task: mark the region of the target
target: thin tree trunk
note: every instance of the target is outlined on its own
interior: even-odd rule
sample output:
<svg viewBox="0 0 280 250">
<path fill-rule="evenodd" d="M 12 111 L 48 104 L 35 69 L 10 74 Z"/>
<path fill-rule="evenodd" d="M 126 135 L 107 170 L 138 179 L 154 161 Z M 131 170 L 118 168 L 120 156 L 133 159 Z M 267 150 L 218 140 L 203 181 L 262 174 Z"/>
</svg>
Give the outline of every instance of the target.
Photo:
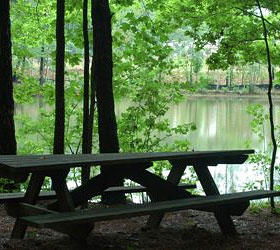
<svg viewBox="0 0 280 250">
<path fill-rule="evenodd" d="M 40 77 L 39 82 L 41 86 L 43 85 L 45 81 L 44 74 L 44 66 L 45 62 L 43 61 L 45 61 L 43 56 L 44 50 L 44 46 L 42 46 L 41 51 L 42 54 L 40 58 L 40 67 L 39 71 Z"/>
<path fill-rule="evenodd" d="M 49 80 L 47 79 L 49 79 L 48 75 L 49 65 L 49 60 L 47 56 L 45 59 L 45 66 L 46 64 L 45 71 L 45 79 Z"/>
<path fill-rule="evenodd" d="M 100 153 L 119 153 L 119 144 L 117 130 L 117 126 L 114 107 L 114 101 L 112 81 L 113 73 L 112 45 L 111 24 L 111 15 L 108 0 L 92 0 L 92 19 L 94 42 L 94 81 L 96 85 L 96 91 L 98 115 L 98 125 L 99 141 Z M 118 195 L 102 195 L 102 202 L 117 203 L 125 202 L 125 195 L 120 194 Z M 114 171 L 111 169 L 109 170 L 101 166 L 101 172 L 110 171 L 110 175 L 114 175 Z M 116 182 L 115 185 L 123 185 L 123 181 L 119 182 Z"/>
<path fill-rule="evenodd" d="M 54 139 L 54 143 L 53 154 L 64 154 L 64 141 L 65 119 L 65 111 L 64 88 L 64 70 L 65 48 L 65 39 L 64 32 L 65 16 L 64 18 L 65 10 L 65 0 L 57 0 L 57 6 L 56 41 L 56 66 L 55 89 L 55 126 Z"/>
<path fill-rule="evenodd" d="M 274 130 L 275 129 L 274 125 L 273 108 L 273 104 L 271 92 L 273 87 L 273 76 L 271 58 L 270 53 L 270 49 L 268 41 L 268 32 L 264 18 L 260 2 L 259 0 L 256 0 L 261 16 L 262 23 L 263 27 L 263 34 L 266 48 L 267 62 L 268 67 L 269 83 L 268 92 L 267 92 L 269 103 L 269 117 L 271 132 L 271 138 L 273 146 L 271 162 L 270 171 L 270 190 L 274 190 L 274 172 L 275 164 L 277 149 L 277 145 Z M 271 198 L 271 207 L 273 213 L 275 210 L 275 205 L 274 198 Z"/>
<path fill-rule="evenodd" d="M 233 83 L 234 85 L 233 79 L 234 75 L 233 74 L 233 68 L 231 65 L 230 70 L 229 80 L 230 90 L 234 89 L 233 88 Z"/>
<path fill-rule="evenodd" d="M 242 66 L 241 71 L 241 84 L 243 88 L 245 88 L 244 79 L 244 69 Z"/>
<path fill-rule="evenodd" d="M 88 0 L 84 0 L 83 5 L 83 26 L 84 48 L 84 86 L 83 107 L 83 122 L 82 143 L 82 152 L 83 154 L 90 153 L 89 142 L 89 47 L 88 26 Z M 84 167 L 83 166 L 81 175 L 82 179 L 82 184 L 84 184 L 89 181 L 90 175 L 90 167 Z M 87 204 L 85 204 L 84 207 L 87 207 Z"/>
<path fill-rule="evenodd" d="M 94 61 L 92 58 L 91 73 L 91 88 L 90 105 L 89 123 L 89 151 L 91 154 L 92 150 L 93 136 L 94 120 L 95 108 L 96 100 L 95 102 L 96 95 L 96 91 L 94 79 Z"/>
</svg>

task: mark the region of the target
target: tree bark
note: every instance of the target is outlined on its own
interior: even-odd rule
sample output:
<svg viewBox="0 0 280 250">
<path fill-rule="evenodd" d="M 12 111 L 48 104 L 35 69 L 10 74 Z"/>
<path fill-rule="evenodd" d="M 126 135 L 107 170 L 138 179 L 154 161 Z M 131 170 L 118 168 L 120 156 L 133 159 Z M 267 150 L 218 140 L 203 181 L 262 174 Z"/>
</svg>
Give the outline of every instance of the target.
<svg viewBox="0 0 280 250">
<path fill-rule="evenodd" d="M 92 0 L 92 19 L 94 42 L 94 81 L 96 85 L 97 108 L 98 112 L 98 125 L 99 141 L 100 153 L 119 153 L 119 144 L 117 130 L 117 126 L 114 107 L 114 101 L 112 81 L 113 75 L 112 43 L 111 26 L 111 15 L 108 0 Z M 125 202 L 125 196 L 120 194 L 120 195 L 102 195 L 102 201 L 108 203 L 118 203 Z M 101 168 L 101 172 L 109 171 L 102 167 Z M 124 183 L 122 182 L 116 182 L 115 185 L 121 185 Z M 113 170 L 110 170 L 110 174 L 114 175 Z"/>
<path fill-rule="evenodd" d="M 40 62 L 39 75 L 40 75 L 39 82 L 42 87 L 45 81 L 44 76 L 44 70 L 45 62 L 43 54 L 44 52 L 44 46 L 42 46 L 41 51 L 42 54 L 40 58 Z"/>
<path fill-rule="evenodd" d="M 64 18 L 65 12 L 65 0 L 57 0 L 57 9 L 56 32 L 56 68 L 55 91 L 55 124 L 54 139 L 54 143 L 53 154 L 64 154 L 64 140 L 65 118 L 65 111 L 64 88 L 64 70 L 65 48 L 65 37 L 64 32 L 65 16 Z"/>
<path fill-rule="evenodd" d="M 263 14 L 261 5 L 259 0 L 256 0 L 261 16 L 262 23 L 263 27 L 263 33 L 266 50 L 269 81 L 268 92 L 267 92 L 269 104 L 269 116 L 272 145 L 273 145 L 271 161 L 270 170 L 270 190 L 274 190 L 274 174 L 275 164 L 277 149 L 277 144 L 274 131 L 275 128 L 274 123 L 273 108 L 273 104 L 271 92 L 273 87 L 273 73 L 271 60 L 269 43 L 268 42 L 268 32 Z M 273 213 L 275 210 L 275 204 L 273 196 L 270 200 L 271 202 L 271 207 Z"/>
<path fill-rule="evenodd" d="M 83 154 L 90 153 L 89 140 L 89 86 L 89 47 L 88 26 L 88 0 L 84 0 L 83 5 L 83 26 L 84 48 L 84 85 L 83 106 L 83 122 L 82 143 L 82 152 Z M 83 167 L 81 177 L 82 175 L 82 184 L 86 183 L 89 180 L 90 176 L 90 167 Z"/>
<path fill-rule="evenodd" d="M 15 134 L 14 113 L 13 84 L 12 75 L 12 63 L 11 38 L 10 15 L 10 5 L 9 0 L 1 0 L 0 3 L 0 155 L 15 155 L 17 152 L 17 146 Z M 1 180 L 0 184 L 4 190 L 10 192 L 18 189 L 20 187 L 11 180 L 5 180 L 3 183 Z M 27 177 L 25 174 L 21 176 L 14 176 L 15 180 L 20 182 L 25 181 Z M 5 172 L 1 172 L 0 177 L 4 178 L 7 177 L 11 178 L 11 174 L 7 176 Z"/>
<path fill-rule="evenodd" d="M 93 133 L 94 123 L 94 118 L 96 103 L 96 99 L 95 101 L 96 95 L 96 91 L 94 79 L 94 61 L 92 58 L 91 73 L 91 85 L 90 106 L 89 123 L 89 151 L 92 152 Z"/>
<path fill-rule="evenodd" d="M 0 154 L 16 154 L 16 140 L 15 136 L 14 113 L 13 87 L 12 78 L 12 66 L 11 43 L 10 18 L 10 7 L 9 0 L 1 0 L 0 3 Z"/>
</svg>

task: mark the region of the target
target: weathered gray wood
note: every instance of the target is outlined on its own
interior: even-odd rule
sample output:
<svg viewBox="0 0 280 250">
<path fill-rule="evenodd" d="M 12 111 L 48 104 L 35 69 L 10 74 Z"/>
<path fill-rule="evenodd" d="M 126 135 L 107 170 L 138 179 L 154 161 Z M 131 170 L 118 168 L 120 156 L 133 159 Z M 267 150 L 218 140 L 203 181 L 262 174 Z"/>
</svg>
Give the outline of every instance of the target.
<svg viewBox="0 0 280 250">
<path fill-rule="evenodd" d="M 46 214 L 58 214 L 58 212 L 46 209 L 46 208 L 33 205 L 26 203 L 9 203 L 11 204 L 7 204 L 6 210 L 9 216 L 16 217 L 30 216 Z M 62 233 L 67 234 L 72 238 L 74 238 L 80 240 L 85 238 L 91 231 L 94 225 L 90 224 L 89 223 L 89 227 L 85 229 L 85 225 L 81 225 L 78 230 L 74 227 L 67 227 L 58 225 L 53 227 L 53 229 L 57 231 Z"/>
<path fill-rule="evenodd" d="M 13 193 L 0 193 L 0 203 L 11 203 L 24 202 L 24 197 L 25 193 L 21 192 L 17 192 Z M 55 199 L 56 197 L 55 192 L 51 191 L 47 191 L 43 192 L 40 192 L 39 196 L 38 196 L 37 200 L 48 200 Z"/>
<path fill-rule="evenodd" d="M 44 175 L 34 174 L 32 174 L 30 179 L 28 187 L 24 197 L 24 201 L 27 203 L 31 204 L 35 204 L 37 198 L 43 184 L 45 177 Z M 23 224 L 22 225 L 18 218 L 14 225 L 13 230 L 11 236 L 12 238 L 16 238 L 21 239 L 24 237 L 27 227 L 27 226 Z"/>
<path fill-rule="evenodd" d="M 208 157 L 194 158 L 185 160 L 185 162 L 188 166 L 192 166 L 197 165 L 202 167 L 207 166 L 216 166 L 219 164 L 241 164 L 245 162 L 247 160 L 248 156 L 249 155 L 230 155 L 230 154 L 226 156 L 222 154 L 222 155 L 214 157 Z"/>
<path fill-rule="evenodd" d="M 146 215 L 156 212 L 169 212 L 188 209 L 200 209 L 204 207 L 212 207 L 214 209 L 218 208 L 222 205 L 230 204 L 234 204 L 238 202 L 275 196 L 279 196 L 280 192 L 259 190 L 257 191 L 251 191 L 238 193 L 209 196 L 185 199 L 149 203 L 137 205 L 130 205 L 106 208 L 97 208 L 89 210 L 56 214 L 48 214 L 37 216 L 20 217 L 21 223 L 40 228 L 52 228 L 58 225 L 74 225 L 77 223 L 85 223 L 109 220 Z"/>
<path fill-rule="evenodd" d="M 52 184 L 57 196 L 58 203 L 60 211 L 67 212 L 67 211 L 71 212 L 75 211 L 74 203 L 73 202 L 72 197 L 68 189 L 66 182 L 66 175 L 65 171 L 61 171 L 51 176 Z M 80 240 L 86 238 L 90 232 L 91 232 L 94 227 L 94 223 L 89 223 L 85 222 L 78 227 L 80 228 L 70 228 L 62 226 L 58 226 L 59 230 L 64 232 L 68 232 L 68 233 L 72 238 Z M 55 230 L 58 227 L 54 227 Z"/>
<path fill-rule="evenodd" d="M 216 195 L 220 194 L 220 193 L 210 172 L 208 168 L 204 166 L 195 166 L 194 168 L 201 184 L 206 195 Z M 222 208 L 223 211 L 227 211 L 228 216 L 229 215 L 241 215 L 247 209 L 249 205 L 249 201 L 244 201 L 244 202 L 236 204 L 235 206 L 225 207 Z"/>
<path fill-rule="evenodd" d="M 138 186 L 126 186 L 122 187 L 122 186 L 117 187 L 113 187 L 107 188 L 104 192 L 116 193 L 120 192 L 121 193 L 136 193 L 147 192 L 147 188 L 142 186 L 136 185 Z M 26 193 L 20 192 L 17 192 L 13 193 L 0 193 L 0 203 L 11 203 L 24 202 L 24 194 Z M 43 191 L 45 192 L 40 192 L 39 196 L 37 197 L 37 201 L 40 200 L 52 200 L 57 198 L 57 197 L 54 191 Z M 186 184 L 182 183 L 178 185 L 178 186 L 183 189 L 192 189 L 196 188 L 196 184 Z"/>
<path fill-rule="evenodd" d="M 53 175 L 51 177 L 53 189 L 55 190 L 57 197 L 59 205 L 61 211 L 74 211 L 75 209 L 73 201 L 67 186 L 66 182 L 65 173 L 61 172 Z"/>
<path fill-rule="evenodd" d="M 169 161 L 172 166 L 172 167 L 167 177 L 167 181 L 176 185 L 178 185 L 185 171 L 186 167 L 186 163 L 183 161 L 171 160 Z"/>
<path fill-rule="evenodd" d="M 102 192 L 112 185 L 114 182 L 114 178 L 121 178 L 121 176 L 115 176 L 103 174 L 100 174 L 92 178 L 86 183 L 83 185 L 78 187 L 70 192 L 74 207 L 76 208 L 77 207 L 84 204 L 90 199 L 95 196 L 102 194 Z M 57 211 L 59 207 L 58 201 L 56 201 L 49 205 L 48 206 L 49 209 Z"/>
<path fill-rule="evenodd" d="M 112 187 L 108 188 L 103 192 L 115 193 L 119 193 L 117 192 L 124 193 L 136 193 L 147 192 L 147 188 L 139 185 L 135 186 L 127 186 L 121 187 L 123 186 L 116 187 Z M 9 203 L 13 203 L 24 202 L 24 197 L 25 193 L 21 192 L 16 192 L 14 193 L 0 193 L 0 203 L 5 203 L 3 204 Z M 37 197 L 37 201 L 42 200 L 52 200 L 57 198 L 57 197 L 54 191 L 42 191 L 44 192 L 40 192 L 39 196 Z M 178 186 L 183 189 L 192 189 L 196 188 L 196 184 L 188 184 L 180 183 Z"/>
<path fill-rule="evenodd" d="M 178 184 L 182 177 L 186 168 L 186 166 L 183 161 L 170 160 L 170 165 L 171 163 L 172 167 L 168 175 L 167 180 L 169 182 L 173 184 L 178 185 Z M 164 216 L 164 213 L 158 213 L 150 216 L 146 224 L 146 227 L 149 228 L 157 228 L 160 224 Z M 157 200 L 153 200 L 152 196 L 151 198 L 152 202 Z"/>
<path fill-rule="evenodd" d="M 178 186 L 170 182 L 168 182 L 158 176 L 153 174 L 146 170 L 142 170 L 136 169 L 135 170 L 127 171 L 124 173 L 126 178 L 128 178 L 141 185 L 145 186 L 150 195 L 151 199 L 158 201 L 160 200 L 177 199 L 189 197 L 193 196 L 191 194 L 191 193 L 178 187 Z"/>
<path fill-rule="evenodd" d="M 195 171 L 202 186 L 206 195 L 210 196 L 211 195 L 219 195 L 220 193 L 216 185 L 208 168 L 205 165 L 204 167 L 200 165 L 201 166 L 194 166 Z M 231 218 L 227 211 L 223 209 L 220 207 L 217 212 L 215 210 L 214 214 L 218 222 L 219 226 L 221 230 L 224 234 L 233 235 L 237 234 L 235 227 Z"/>
<path fill-rule="evenodd" d="M 28 204 L 28 203 L 21 202 L 19 203 L 13 203 L 5 204 L 5 208 L 8 215 L 12 217 L 18 218 L 19 217 L 36 215 L 47 214 L 57 214 L 58 212 L 53 211 L 40 206 Z"/>
<path fill-rule="evenodd" d="M 180 171 L 179 167 L 172 175 L 171 181 L 166 181 L 146 171 L 152 161 L 167 160 L 175 162 L 181 162 L 185 165 L 196 165 L 196 169 L 206 169 L 210 165 L 216 165 L 220 163 L 242 163 L 247 159 L 248 155 L 254 152 L 253 150 L 230 150 L 226 151 L 185 152 L 149 153 L 113 154 L 63 155 L 20 156 L 0 156 L 0 168 L 10 174 L 40 173 L 41 176 L 52 176 L 56 187 L 58 202 L 49 208 L 57 210 L 59 205 L 61 211 L 70 211 L 74 208 L 82 204 L 87 200 L 96 195 L 100 194 L 113 184 L 115 178 L 120 178 L 127 177 L 146 187 L 150 193 L 152 200 L 170 200 L 188 197 L 193 197 L 190 193 L 179 188 L 173 182 L 173 180 Z M 96 166 L 101 165 L 109 169 L 114 167 L 115 176 L 102 175 L 94 178 L 86 184 L 74 190 L 69 195 L 64 176 L 57 177 L 53 171 L 67 171 L 72 167 Z M 220 207 L 221 212 L 215 214 L 223 232 L 232 233 L 234 228 L 233 224 L 227 212 Z M 28 203 L 33 204 L 36 202 L 40 189 L 33 183 L 33 191 L 27 192 L 24 200 Z M 22 238 L 26 228 L 17 221 L 13 230 L 12 237 Z M 203 173 L 200 177 L 207 179 Z M 226 224 L 231 222 L 230 229 Z M 217 194 L 213 188 L 215 194 Z"/>
<path fill-rule="evenodd" d="M 194 161 L 195 160 L 199 159 L 209 166 L 213 163 L 215 165 L 219 163 L 228 163 L 230 158 L 230 163 L 242 163 L 248 157 L 246 156 L 255 152 L 252 150 L 227 150 L 223 151 L 206 151 L 184 152 L 165 152 L 143 153 L 118 153 L 96 154 L 84 154 L 62 155 L 36 155 L 18 156 L 0 155 L 0 165 L 1 169 L 6 170 L 12 173 L 23 173 L 47 171 L 51 171 L 61 169 L 68 169 L 72 167 L 94 166 L 99 165 L 105 166 L 127 164 L 132 164 L 133 168 L 135 163 L 145 163 L 153 161 L 166 160 L 184 160 L 187 165 L 193 165 Z"/>
<path fill-rule="evenodd" d="M 115 184 L 117 178 L 122 179 L 124 178 L 124 173 L 128 172 L 132 170 L 129 165 L 123 165 L 113 176 L 109 173 L 107 174 L 103 173 L 96 176 L 91 179 L 86 183 L 83 185 L 75 189 L 70 192 L 73 200 L 74 206 L 75 207 L 77 207 L 83 204 L 93 197 L 99 195 L 100 195 L 108 188 L 114 185 L 114 182 Z M 144 169 L 150 166 L 150 162 L 147 163 L 139 165 L 135 164 L 136 168 Z M 55 204 L 50 205 L 50 209 L 58 210 L 57 209 L 57 202 L 53 203 Z"/>
<path fill-rule="evenodd" d="M 83 185 L 75 189 L 70 192 L 73 200 L 74 206 L 75 207 L 77 207 L 83 204 L 93 197 L 102 194 L 103 191 L 110 187 L 114 183 L 114 179 L 116 178 L 120 178 L 123 176 L 115 176 L 102 174 L 99 174 Z"/>
<path fill-rule="evenodd" d="M 117 187 L 111 187 L 105 190 L 104 192 L 110 192 L 114 193 L 116 192 L 127 193 L 134 193 L 147 192 L 147 188 L 143 186 L 139 185 L 135 186 L 131 186 Z M 179 183 L 178 186 L 179 187 L 183 189 L 192 189 L 196 188 L 196 184 L 189 184 Z"/>
</svg>

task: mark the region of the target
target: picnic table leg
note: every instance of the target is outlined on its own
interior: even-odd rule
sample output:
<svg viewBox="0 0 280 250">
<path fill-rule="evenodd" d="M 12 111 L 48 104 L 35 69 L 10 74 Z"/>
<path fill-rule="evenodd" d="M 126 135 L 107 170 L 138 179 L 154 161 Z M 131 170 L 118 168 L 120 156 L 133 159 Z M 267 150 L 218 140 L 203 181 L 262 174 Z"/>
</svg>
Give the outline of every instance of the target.
<svg viewBox="0 0 280 250">
<path fill-rule="evenodd" d="M 220 193 L 210 172 L 208 168 L 208 166 L 194 166 L 195 171 L 203 188 L 206 195 L 219 195 Z M 219 211 L 215 211 L 214 214 L 216 218 L 222 233 L 229 235 L 236 235 L 236 230 L 233 222 L 230 216 L 225 210 L 221 208 L 217 210 Z"/>
<path fill-rule="evenodd" d="M 177 161 L 170 161 L 170 162 L 172 165 L 172 167 L 167 178 L 167 181 L 173 184 L 178 185 L 184 172 L 186 168 L 185 164 L 181 162 Z M 159 213 L 151 215 L 150 215 L 148 220 L 146 224 L 146 228 L 148 229 L 157 228 L 160 224 L 164 216 L 164 213 Z M 155 201 L 157 200 L 152 197 L 154 196 L 150 196 L 151 201 Z"/>
<path fill-rule="evenodd" d="M 94 196 L 101 195 L 103 191 L 112 186 L 113 182 L 112 178 L 120 178 L 116 175 L 112 176 L 112 175 L 99 174 L 86 183 L 70 191 L 70 194 L 72 198 L 74 205 L 75 208 L 85 203 Z M 59 210 L 59 206 L 58 201 L 54 202 L 48 206 L 48 208 L 55 211 Z"/>
<path fill-rule="evenodd" d="M 39 194 L 44 181 L 45 177 L 44 175 L 34 174 L 32 174 L 29 182 L 25 196 L 25 203 L 34 204 L 36 203 L 37 198 Z M 16 219 L 11 236 L 12 238 L 23 239 L 27 228 L 27 226 L 19 222 L 19 219 Z"/>
<path fill-rule="evenodd" d="M 65 178 L 66 178 L 64 174 L 61 175 L 59 174 L 56 175 L 51 177 L 52 181 L 53 189 L 55 190 L 57 197 L 59 208 L 59 210 L 64 211 L 74 211 L 75 209 L 73 203 L 73 201 L 68 189 Z"/>
<path fill-rule="evenodd" d="M 54 190 L 55 190 L 57 196 L 59 208 L 60 211 L 64 212 L 71 211 L 75 211 L 75 208 L 72 197 L 68 189 L 66 181 L 66 176 L 65 172 L 60 174 L 56 174 L 51 177 Z M 94 228 L 94 224 L 92 222 L 91 224 L 73 225 L 73 227 L 69 226 L 64 226 L 66 227 L 61 226 L 62 230 L 66 233 L 72 238 L 78 240 L 84 240 L 92 230 Z"/>
</svg>

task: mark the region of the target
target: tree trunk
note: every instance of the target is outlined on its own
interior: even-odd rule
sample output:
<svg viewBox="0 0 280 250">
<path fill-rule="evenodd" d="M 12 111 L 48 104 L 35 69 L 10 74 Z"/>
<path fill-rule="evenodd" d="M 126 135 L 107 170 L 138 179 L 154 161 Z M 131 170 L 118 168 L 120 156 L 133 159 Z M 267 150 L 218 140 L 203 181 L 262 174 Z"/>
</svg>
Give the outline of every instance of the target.
<svg viewBox="0 0 280 250">
<path fill-rule="evenodd" d="M 92 19 L 94 42 L 94 81 L 96 85 L 96 91 L 98 115 L 98 125 L 99 141 L 100 153 L 119 153 L 119 144 L 117 132 L 117 126 L 114 108 L 114 101 L 112 81 L 113 73 L 112 46 L 111 23 L 111 15 L 108 0 L 92 0 Z M 102 195 L 102 202 L 117 203 L 125 202 L 125 196 L 120 194 L 121 195 Z M 109 170 L 101 166 L 101 172 L 110 171 L 111 176 L 115 174 L 112 169 Z M 124 182 L 116 182 L 115 185 L 122 185 Z"/>
<path fill-rule="evenodd" d="M 56 33 L 56 67 L 55 90 L 55 124 L 54 139 L 54 143 L 53 154 L 64 154 L 64 139 L 65 117 L 65 111 L 64 88 L 64 68 L 65 48 L 65 44 L 64 27 L 65 19 L 64 15 L 65 11 L 65 0 L 57 0 L 57 10 Z"/>
<path fill-rule="evenodd" d="M 15 155 L 17 152 L 17 148 L 15 135 L 14 114 L 13 86 L 12 75 L 12 63 L 10 19 L 10 5 L 9 0 L 1 0 L 0 3 L 0 155 Z M 10 192 L 19 188 L 19 186 L 12 181 L 6 179 L 3 183 L 1 180 L 0 184 L 4 190 Z M 24 181 L 28 176 L 15 176 L 15 180 L 20 181 Z M 7 177 L 5 172 L 1 172 L 0 177 L 4 178 Z"/>
<path fill-rule="evenodd" d="M 96 91 L 94 79 L 94 61 L 92 57 L 91 74 L 91 88 L 90 105 L 89 123 L 89 151 L 92 152 L 93 133 L 94 123 L 95 106 L 96 102 L 95 97 L 96 99 Z"/>
<path fill-rule="evenodd" d="M 277 149 L 277 144 L 274 131 L 275 129 L 274 123 L 273 108 L 273 104 L 272 97 L 271 93 L 273 85 L 273 73 L 271 60 L 269 43 L 268 42 L 268 32 L 263 14 L 261 5 L 259 0 L 256 0 L 261 16 L 262 23 L 263 27 L 263 33 L 266 50 L 267 60 L 268 71 L 269 81 L 268 94 L 267 92 L 269 104 L 269 118 L 270 124 L 271 138 L 273 147 L 271 160 L 270 169 L 270 190 L 274 191 L 274 174 L 275 164 Z M 270 201 L 271 201 L 271 206 L 272 212 L 275 212 L 275 204 L 273 196 Z"/>
<path fill-rule="evenodd" d="M 14 117 L 13 119 L 14 113 L 13 87 L 12 78 L 12 66 L 11 43 L 10 18 L 10 7 L 9 0 L 1 0 L 0 3 L 0 154 L 16 154 L 16 141 L 15 134 Z"/>
<path fill-rule="evenodd" d="M 43 85 L 45 81 L 44 76 L 44 67 L 45 61 L 43 56 L 44 50 L 44 46 L 42 46 L 41 51 L 42 54 L 40 58 L 40 66 L 39 73 L 40 77 L 39 80 L 39 84 L 42 86 Z"/>
<path fill-rule="evenodd" d="M 233 68 L 231 65 L 230 70 L 230 78 L 229 82 L 230 86 L 230 90 L 234 89 L 233 88 L 233 76 L 234 78 L 233 72 Z"/>
<path fill-rule="evenodd" d="M 83 5 L 83 26 L 84 48 L 84 86 L 83 107 L 83 122 L 82 143 L 82 152 L 83 154 L 90 153 L 89 140 L 89 47 L 88 26 L 88 0 L 84 0 Z M 82 184 L 86 183 L 89 180 L 90 176 L 90 167 L 83 167 L 82 170 Z"/>
</svg>

